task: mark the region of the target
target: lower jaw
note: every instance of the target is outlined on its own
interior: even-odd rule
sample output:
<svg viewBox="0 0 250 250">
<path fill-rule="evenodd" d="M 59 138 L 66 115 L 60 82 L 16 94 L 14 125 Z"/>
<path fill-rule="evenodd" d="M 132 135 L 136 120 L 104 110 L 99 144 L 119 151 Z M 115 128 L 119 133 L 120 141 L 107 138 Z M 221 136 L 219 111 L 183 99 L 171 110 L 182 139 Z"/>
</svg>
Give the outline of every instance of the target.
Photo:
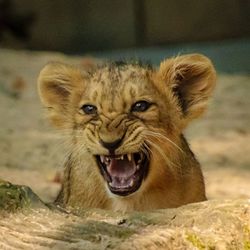
<svg viewBox="0 0 250 250">
<path fill-rule="evenodd" d="M 121 197 L 125 197 L 130 196 L 136 193 L 138 190 L 132 191 L 121 191 L 123 192 L 119 191 L 115 191 L 110 189 L 108 190 L 114 195 Z"/>
<path fill-rule="evenodd" d="M 116 196 L 117 197 L 118 197 L 124 198 L 132 195 L 136 192 L 121 192 L 123 193 L 119 192 L 116 192 L 109 189 L 109 190 L 111 193 L 111 194 Z"/>
<path fill-rule="evenodd" d="M 135 187 L 131 189 L 125 190 L 113 189 L 108 186 L 108 185 L 107 183 L 107 187 L 109 191 L 110 192 L 117 197 L 126 197 L 131 196 L 135 194 L 141 189 L 141 184 L 143 183 L 139 183 L 138 186 Z"/>
</svg>

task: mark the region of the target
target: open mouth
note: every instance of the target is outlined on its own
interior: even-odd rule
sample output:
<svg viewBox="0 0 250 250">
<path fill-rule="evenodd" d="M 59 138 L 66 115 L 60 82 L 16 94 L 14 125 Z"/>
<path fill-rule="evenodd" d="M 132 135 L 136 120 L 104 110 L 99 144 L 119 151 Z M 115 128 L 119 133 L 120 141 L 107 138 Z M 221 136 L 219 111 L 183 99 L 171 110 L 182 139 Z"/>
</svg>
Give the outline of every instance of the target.
<svg viewBox="0 0 250 250">
<path fill-rule="evenodd" d="M 137 153 L 133 153 L 122 155 L 96 155 L 96 159 L 99 167 L 104 178 L 107 182 L 109 188 L 111 192 L 117 195 L 124 196 L 131 194 L 138 190 L 140 187 L 143 179 L 147 176 L 149 161 L 145 154 L 141 152 Z"/>
</svg>

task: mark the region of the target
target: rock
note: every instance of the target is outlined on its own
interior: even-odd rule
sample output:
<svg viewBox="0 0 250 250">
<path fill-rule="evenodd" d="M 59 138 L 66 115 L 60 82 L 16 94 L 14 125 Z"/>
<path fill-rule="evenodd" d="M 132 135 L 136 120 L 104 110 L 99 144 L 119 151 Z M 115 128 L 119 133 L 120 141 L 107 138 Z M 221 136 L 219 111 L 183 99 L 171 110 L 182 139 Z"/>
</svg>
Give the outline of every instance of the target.
<svg viewBox="0 0 250 250">
<path fill-rule="evenodd" d="M 0 211 L 3 210 L 9 212 L 13 212 L 23 208 L 31 208 L 46 207 L 46 206 L 39 198 L 30 188 L 26 186 L 14 185 L 9 182 L 0 179 Z"/>
<path fill-rule="evenodd" d="M 190 204 L 174 209 L 165 209 L 146 212 L 121 213 L 96 209 L 82 210 L 72 213 L 48 208 L 28 187 L 19 186 L 0 180 L 0 249 L 97 249 L 116 249 L 123 250 L 136 249 L 140 250 L 147 249 L 250 249 L 250 199 L 234 200 L 212 200 L 200 203 Z"/>
</svg>

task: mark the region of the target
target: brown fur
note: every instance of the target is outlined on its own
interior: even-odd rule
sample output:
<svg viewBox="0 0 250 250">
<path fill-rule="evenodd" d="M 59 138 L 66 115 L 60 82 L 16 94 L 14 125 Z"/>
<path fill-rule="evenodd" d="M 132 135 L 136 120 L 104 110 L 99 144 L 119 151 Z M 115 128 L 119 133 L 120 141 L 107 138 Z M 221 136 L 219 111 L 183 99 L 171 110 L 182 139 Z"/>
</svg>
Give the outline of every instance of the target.
<svg viewBox="0 0 250 250">
<path fill-rule="evenodd" d="M 182 134 L 183 130 L 191 120 L 201 115 L 205 109 L 209 98 L 214 88 L 216 75 L 210 60 L 204 56 L 196 54 L 180 56 L 163 61 L 157 70 L 135 64 L 119 65 L 111 64 L 96 68 L 91 72 L 87 73 L 75 67 L 60 63 L 50 63 L 41 71 L 38 81 L 39 92 L 42 102 L 47 107 L 51 122 L 66 133 L 70 152 L 65 168 L 63 187 L 57 201 L 64 206 L 76 208 L 89 208 L 93 207 L 107 209 L 126 211 L 176 207 L 184 204 L 206 200 L 204 184 L 200 166 L 190 149 Z M 126 134 L 122 144 L 117 150 L 116 154 L 125 154 L 139 151 L 146 140 L 150 148 L 150 161 L 149 172 L 138 191 L 126 197 L 122 197 L 111 194 L 108 190 L 99 170 L 93 155 L 108 154 L 107 150 L 99 143 L 100 139 L 111 142 L 122 136 L 126 129 Z M 130 113 L 131 105 L 139 100 L 147 100 L 154 103 L 147 111 L 135 114 Z M 81 109 L 82 105 L 88 103 L 98 107 L 98 116 L 85 115 Z"/>
</svg>

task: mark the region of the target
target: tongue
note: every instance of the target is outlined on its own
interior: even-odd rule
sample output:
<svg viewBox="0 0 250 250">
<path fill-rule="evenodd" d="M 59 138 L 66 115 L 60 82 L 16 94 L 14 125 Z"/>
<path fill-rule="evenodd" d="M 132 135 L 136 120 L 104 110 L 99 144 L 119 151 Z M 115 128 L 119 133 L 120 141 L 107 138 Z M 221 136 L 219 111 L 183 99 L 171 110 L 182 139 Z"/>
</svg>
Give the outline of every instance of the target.
<svg viewBox="0 0 250 250">
<path fill-rule="evenodd" d="M 124 179 L 126 180 L 130 178 L 136 171 L 136 166 L 134 160 L 128 161 L 127 159 L 121 160 L 113 158 L 112 158 L 109 165 L 107 166 L 107 170 L 109 174 L 112 178 L 119 179 Z"/>
</svg>

